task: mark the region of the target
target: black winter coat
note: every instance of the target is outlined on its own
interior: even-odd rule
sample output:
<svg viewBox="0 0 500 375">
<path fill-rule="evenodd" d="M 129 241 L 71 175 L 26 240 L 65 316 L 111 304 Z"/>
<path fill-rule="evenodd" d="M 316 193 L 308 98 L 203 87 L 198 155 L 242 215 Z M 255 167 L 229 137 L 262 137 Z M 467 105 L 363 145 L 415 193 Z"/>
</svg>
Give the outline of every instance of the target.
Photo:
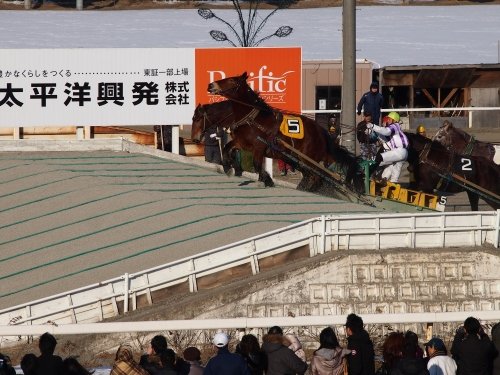
<svg viewBox="0 0 500 375">
<path fill-rule="evenodd" d="M 491 373 L 492 369 L 493 361 L 496 351 L 494 346 L 486 334 L 481 338 L 477 335 L 465 335 L 462 333 L 457 333 L 453 341 L 451 351 L 452 356 L 457 363 L 457 375 L 487 375 Z"/>
<path fill-rule="evenodd" d="M 348 337 L 348 344 L 347 349 L 352 350 L 351 354 L 347 356 L 349 375 L 373 375 L 375 372 L 375 365 L 373 344 L 365 329 Z"/>
<path fill-rule="evenodd" d="M 363 94 L 357 106 L 357 113 L 361 113 L 362 108 L 364 112 L 370 112 L 372 115 L 372 122 L 377 125 L 379 124 L 380 114 L 381 112 L 381 108 L 383 104 L 383 96 L 379 92 L 375 93 L 370 91 Z"/>
<path fill-rule="evenodd" d="M 283 344 L 283 340 L 287 340 L 281 335 L 276 335 L 268 334 L 263 337 L 262 349 L 267 355 L 267 362 L 268 360 L 266 375 L 293 375 L 297 374 L 301 375 L 305 373 L 307 369 L 307 364 L 297 357 L 293 351 Z"/>
<path fill-rule="evenodd" d="M 395 367 L 391 372 L 391 375 L 428 375 L 429 373 L 426 365 L 423 359 L 404 358 L 399 361 Z"/>
</svg>

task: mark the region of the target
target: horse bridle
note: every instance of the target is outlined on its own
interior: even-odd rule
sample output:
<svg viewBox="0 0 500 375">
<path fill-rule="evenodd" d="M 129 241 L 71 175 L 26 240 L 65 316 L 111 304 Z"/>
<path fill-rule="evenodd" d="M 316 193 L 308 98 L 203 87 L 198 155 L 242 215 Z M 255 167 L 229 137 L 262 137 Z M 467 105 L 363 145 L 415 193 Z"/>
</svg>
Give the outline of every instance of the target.
<svg viewBox="0 0 500 375">
<path fill-rule="evenodd" d="M 225 130 L 232 127 L 231 126 L 232 124 L 226 127 L 222 125 L 221 127 L 220 124 L 223 124 L 226 119 L 230 117 L 232 113 L 227 114 L 227 115 L 215 124 L 210 118 L 209 119 L 208 112 L 202 107 L 201 106 L 200 111 L 202 113 L 203 123 L 203 128 L 201 133 L 201 137 L 203 137 L 207 130 L 214 126 L 215 126 L 218 131 L 219 127 L 220 127 Z M 206 125 L 208 122 L 209 126 L 207 127 Z"/>
</svg>

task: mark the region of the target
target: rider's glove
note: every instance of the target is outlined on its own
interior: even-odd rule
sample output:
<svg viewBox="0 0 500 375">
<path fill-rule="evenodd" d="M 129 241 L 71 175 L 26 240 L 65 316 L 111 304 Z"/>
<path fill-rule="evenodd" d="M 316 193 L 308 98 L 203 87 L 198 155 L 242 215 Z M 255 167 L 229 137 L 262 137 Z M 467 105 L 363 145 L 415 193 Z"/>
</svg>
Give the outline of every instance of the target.
<svg viewBox="0 0 500 375">
<path fill-rule="evenodd" d="M 372 123 L 368 123 L 367 125 L 366 123 L 366 128 L 368 129 L 372 129 L 374 125 Z"/>
<path fill-rule="evenodd" d="M 216 138 L 217 136 L 217 134 L 215 133 L 211 134 L 210 133 L 210 138 Z"/>
</svg>

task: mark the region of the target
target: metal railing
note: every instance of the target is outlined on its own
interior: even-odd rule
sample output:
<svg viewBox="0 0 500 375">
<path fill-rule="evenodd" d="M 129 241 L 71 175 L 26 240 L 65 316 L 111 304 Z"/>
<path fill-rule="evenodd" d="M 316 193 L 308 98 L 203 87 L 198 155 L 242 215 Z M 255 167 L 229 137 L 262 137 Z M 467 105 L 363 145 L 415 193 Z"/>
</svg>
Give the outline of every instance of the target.
<svg viewBox="0 0 500 375">
<path fill-rule="evenodd" d="M 151 332 L 189 330 L 245 329 L 265 328 L 275 324 L 283 327 L 344 325 L 347 315 L 323 315 L 321 316 L 309 316 L 250 318 L 251 317 L 235 318 L 176 320 L 165 320 L 79 324 L 51 325 L 44 324 L 28 326 L 0 326 L 0 336 L 23 336 L 40 335 L 46 332 L 56 335 L 64 335 L 102 333 Z M 365 324 L 384 324 L 441 323 L 463 322 L 468 316 L 473 316 L 482 321 L 500 321 L 500 311 L 465 311 L 460 312 L 410 313 L 388 314 L 361 314 Z"/>
</svg>

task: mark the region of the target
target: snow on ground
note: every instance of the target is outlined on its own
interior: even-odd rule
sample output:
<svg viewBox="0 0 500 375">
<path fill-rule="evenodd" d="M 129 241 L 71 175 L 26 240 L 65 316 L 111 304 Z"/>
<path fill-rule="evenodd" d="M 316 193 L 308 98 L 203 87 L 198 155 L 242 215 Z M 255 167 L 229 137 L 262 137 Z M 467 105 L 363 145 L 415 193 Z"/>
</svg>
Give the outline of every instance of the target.
<svg viewBox="0 0 500 375">
<path fill-rule="evenodd" d="M 467 5 L 463 6 L 373 6 L 357 8 L 357 59 L 367 58 L 383 66 L 406 65 L 500 63 L 500 5 Z M 229 28 L 214 19 L 204 20 L 193 10 L 90 11 L 20 11 L 0 11 L 0 45 L 4 48 L 64 48 L 95 47 L 100 48 L 121 47 L 223 47 L 229 45 L 214 41 L 207 32 L 216 28 L 230 35 Z M 342 35 L 341 30 L 342 8 L 325 8 L 280 10 L 272 16 L 260 35 L 265 36 L 274 32 L 278 26 L 288 25 L 295 29 L 289 37 L 280 39 L 276 37 L 267 40 L 262 46 L 302 46 L 304 60 L 341 58 Z M 235 10 L 217 10 L 216 15 L 238 27 Z M 260 11 L 260 17 L 264 16 L 268 11 Z"/>
</svg>

